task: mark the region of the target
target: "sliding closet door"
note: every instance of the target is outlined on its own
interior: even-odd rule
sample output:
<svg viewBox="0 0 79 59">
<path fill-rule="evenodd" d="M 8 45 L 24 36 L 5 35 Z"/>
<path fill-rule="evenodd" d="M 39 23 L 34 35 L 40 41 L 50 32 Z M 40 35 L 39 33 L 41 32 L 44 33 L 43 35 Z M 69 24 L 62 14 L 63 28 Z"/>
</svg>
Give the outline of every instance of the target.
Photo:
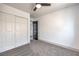
<svg viewBox="0 0 79 59">
<path fill-rule="evenodd" d="M 2 19 L 2 13 L 0 11 L 0 52 L 4 51 L 3 50 L 3 45 L 2 34 L 2 21 L 3 17 Z"/>
<path fill-rule="evenodd" d="M 6 20 L 6 14 L 1 12 L 0 11 L 1 16 L 0 14 L 1 20 L 0 19 L 1 25 L 1 38 L 0 36 L 1 40 L 1 44 L 2 50 L 0 52 L 7 50 L 6 49 L 7 46 L 8 48 L 7 44 L 7 40 L 6 35 L 7 31 L 6 33 L 6 23 L 7 25 Z"/>
<path fill-rule="evenodd" d="M 0 13 L 1 21 L 0 19 L 1 25 L 0 23 L 1 28 L 0 26 L 1 30 L 0 32 L 1 32 L 0 36 L 1 35 L 0 39 L 1 37 L 0 42 L 1 40 L 0 44 L 2 48 L 2 51 L 5 51 L 11 49 L 15 47 L 14 34 L 14 25 L 15 27 L 14 22 L 14 18 L 16 18 L 12 15 L 11 15 L 4 13 Z M 0 49 L 0 51 L 1 51 L 1 50 Z"/>
<path fill-rule="evenodd" d="M 0 52 L 1 52 L 14 48 L 28 43 L 27 36 L 28 38 L 27 31 L 27 23 L 28 25 L 27 21 L 28 22 L 27 18 L 20 17 L 9 14 L 1 12 L 0 13 Z"/>
<path fill-rule="evenodd" d="M 26 44 L 27 44 L 27 19 L 26 18 L 18 17 L 16 15 L 16 47 L 19 46 Z"/>
<path fill-rule="evenodd" d="M 16 47 L 15 46 L 15 16 L 8 14 L 6 14 L 6 38 L 5 36 L 6 40 L 4 41 L 6 41 L 5 45 L 7 46 L 4 48 L 9 49 Z"/>
</svg>

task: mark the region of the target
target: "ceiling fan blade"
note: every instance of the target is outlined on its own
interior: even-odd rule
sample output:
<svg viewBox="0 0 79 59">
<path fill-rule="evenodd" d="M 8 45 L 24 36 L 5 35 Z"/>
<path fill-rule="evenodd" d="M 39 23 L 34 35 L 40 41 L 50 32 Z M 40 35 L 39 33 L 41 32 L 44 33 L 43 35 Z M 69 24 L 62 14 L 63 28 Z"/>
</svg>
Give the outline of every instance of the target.
<svg viewBox="0 0 79 59">
<path fill-rule="evenodd" d="M 34 11 L 38 10 L 37 9 L 36 6 L 33 10 Z"/>
<path fill-rule="evenodd" d="M 42 6 L 51 6 L 51 4 L 49 3 L 41 3 Z"/>
<path fill-rule="evenodd" d="M 51 6 L 51 4 L 49 3 L 35 3 L 37 4 L 41 4 L 43 6 Z"/>
<path fill-rule="evenodd" d="M 41 4 L 43 6 L 51 6 L 51 3 L 35 3 L 37 4 Z"/>
</svg>

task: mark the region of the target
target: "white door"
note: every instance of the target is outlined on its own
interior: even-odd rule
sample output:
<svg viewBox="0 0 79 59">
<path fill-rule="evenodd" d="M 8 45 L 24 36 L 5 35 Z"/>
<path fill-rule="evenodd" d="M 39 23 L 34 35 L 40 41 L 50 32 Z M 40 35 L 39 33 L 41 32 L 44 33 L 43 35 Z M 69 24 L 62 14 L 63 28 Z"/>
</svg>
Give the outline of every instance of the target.
<svg viewBox="0 0 79 59">
<path fill-rule="evenodd" d="M 10 49 L 15 47 L 15 16 L 7 14 L 6 15 L 6 39 L 5 42 L 6 40 L 5 46 L 6 44 L 6 49 Z"/>
<path fill-rule="evenodd" d="M 5 13 L 1 13 L 2 20 L 1 18 L 2 22 L 1 20 L 1 33 L 2 31 L 1 35 L 1 39 L 2 43 L 1 42 L 2 46 L 1 44 L 3 51 L 4 51 L 14 48 L 15 46 L 14 33 L 14 22 L 13 21 L 15 17 L 12 15 L 7 14 Z"/>
<path fill-rule="evenodd" d="M 4 51 L 3 50 L 3 45 L 2 34 L 2 13 L 0 11 L 0 52 Z"/>
<path fill-rule="evenodd" d="M 16 17 L 16 47 L 19 46 L 26 44 L 27 44 L 27 19 L 25 18 L 20 17 Z"/>
</svg>

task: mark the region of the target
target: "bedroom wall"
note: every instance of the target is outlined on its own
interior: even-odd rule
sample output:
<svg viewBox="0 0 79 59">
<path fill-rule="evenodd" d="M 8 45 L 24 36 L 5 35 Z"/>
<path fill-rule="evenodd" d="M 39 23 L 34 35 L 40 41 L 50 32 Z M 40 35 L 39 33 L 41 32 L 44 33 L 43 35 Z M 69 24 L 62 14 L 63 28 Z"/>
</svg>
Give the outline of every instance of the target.
<svg viewBox="0 0 79 59">
<path fill-rule="evenodd" d="M 75 6 L 71 7 L 67 7 L 56 11 L 50 13 L 38 18 L 38 34 L 39 40 L 41 40 L 54 44 L 69 48 L 73 48 L 78 50 L 79 52 L 79 6 Z"/>
</svg>

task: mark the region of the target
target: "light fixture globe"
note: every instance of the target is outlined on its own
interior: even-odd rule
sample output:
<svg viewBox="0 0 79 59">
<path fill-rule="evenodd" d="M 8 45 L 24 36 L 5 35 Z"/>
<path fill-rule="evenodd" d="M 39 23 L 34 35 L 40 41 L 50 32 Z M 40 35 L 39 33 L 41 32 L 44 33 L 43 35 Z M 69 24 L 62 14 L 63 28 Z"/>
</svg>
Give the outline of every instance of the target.
<svg viewBox="0 0 79 59">
<path fill-rule="evenodd" d="M 41 8 L 41 4 L 37 4 L 36 7 L 37 8 Z"/>
</svg>

